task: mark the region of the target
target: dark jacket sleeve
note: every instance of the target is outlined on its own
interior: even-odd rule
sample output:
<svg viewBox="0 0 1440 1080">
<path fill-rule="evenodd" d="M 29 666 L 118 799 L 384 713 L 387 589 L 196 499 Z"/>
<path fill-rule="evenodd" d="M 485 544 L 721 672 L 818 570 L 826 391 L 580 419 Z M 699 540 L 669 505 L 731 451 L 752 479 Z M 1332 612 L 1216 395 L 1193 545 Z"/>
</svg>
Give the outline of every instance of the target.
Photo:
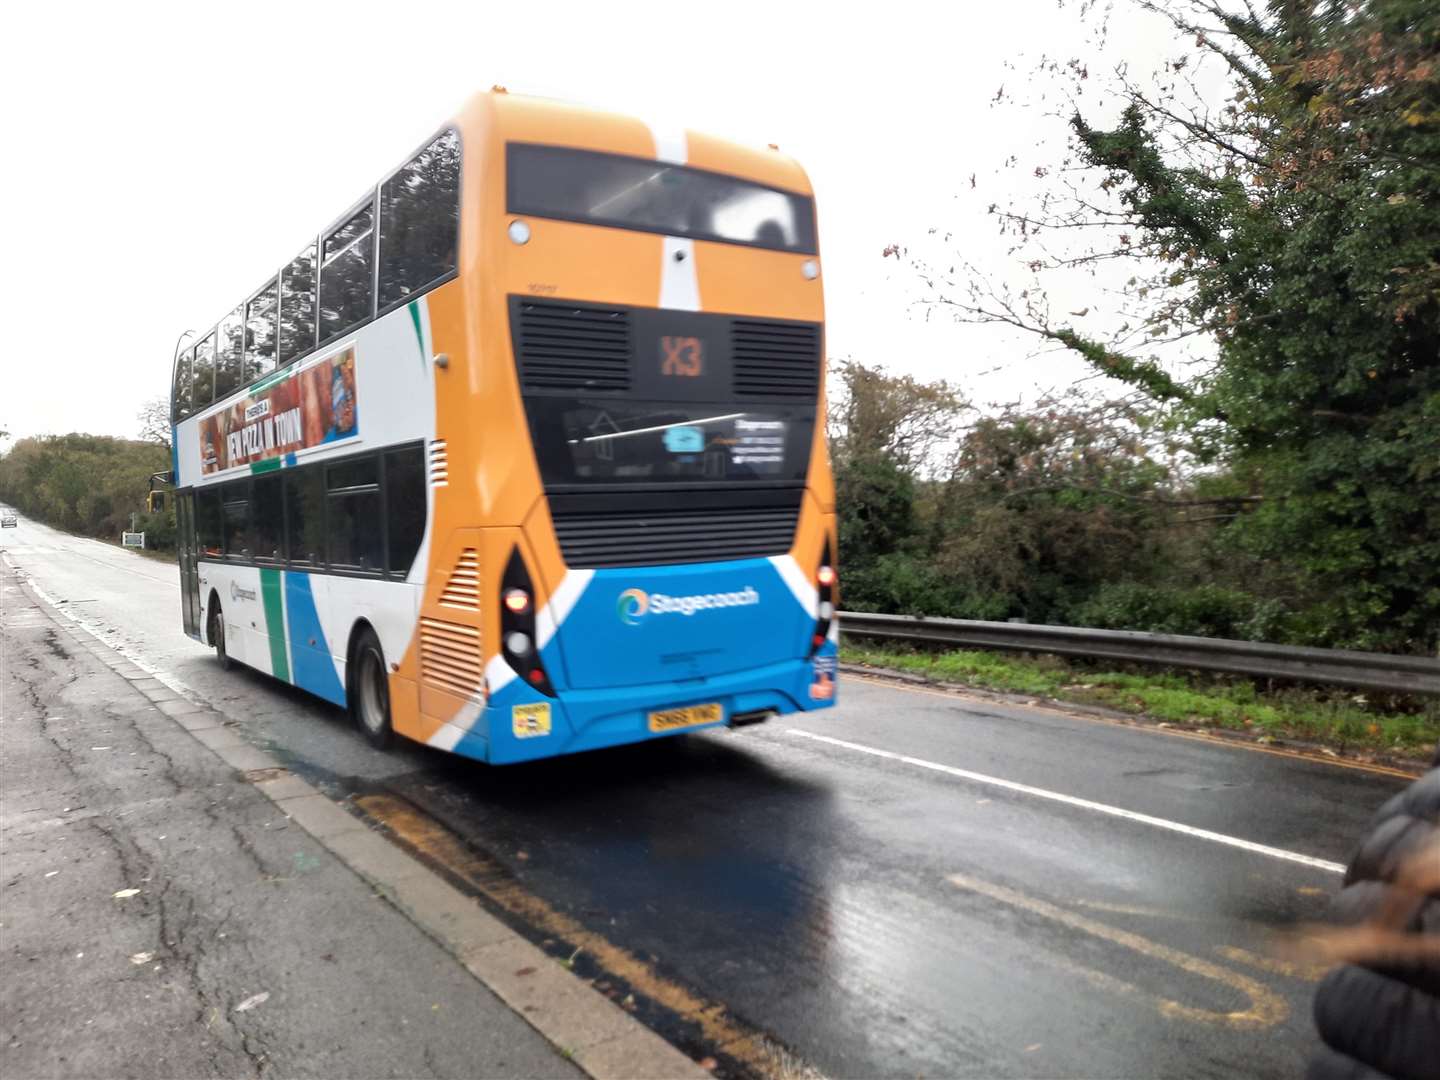
<svg viewBox="0 0 1440 1080">
<path fill-rule="evenodd" d="M 1418 960 L 1383 965 L 1344 965 L 1331 971 L 1318 986 L 1314 1004 L 1314 1019 L 1324 1045 L 1311 1060 L 1306 1080 L 1344 1080 L 1381 1077 L 1396 1080 L 1440 1080 L 1440 964 Z M 1344 888 L 1332 905 L 1331 916 L 1338 923 L 1354 925 L 1370 921 L 1384 908 L 1395 887 L 1393 883 L 1401 866 L 1427 844 L 1433 844 L 1440 825 L 1440 769 L 1434 769 L 1388 802 L 1377 813 L 1349 865 Z M 1440 934 L 1440 895 L 1432 895 L 1409 908 L 1405 926 L 1394 928 L 1416 934 Z"/>
</svg>

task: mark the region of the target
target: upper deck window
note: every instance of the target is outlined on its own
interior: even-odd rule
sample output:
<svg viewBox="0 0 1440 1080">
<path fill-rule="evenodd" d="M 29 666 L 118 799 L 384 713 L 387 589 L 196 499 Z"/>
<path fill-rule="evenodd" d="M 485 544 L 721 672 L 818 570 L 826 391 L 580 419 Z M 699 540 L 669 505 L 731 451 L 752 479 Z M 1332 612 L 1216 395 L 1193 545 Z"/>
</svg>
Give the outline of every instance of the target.
<svg viewBox="0 0 1440 1080">
<path fill-rule="evenodd" d="M 210 405 L 213 399 L 215 361 L 215 334 L 212 332 L 200 341 L 194 352 L 192 371 L 192 408 L 198 412 Z"/>
<path fill-rule="evenodd" d="M 808 197 L 729 176 L 647 159 L 551 146 L 511 144 L 507 147 L 508 212 L 700 239 L 812 254 L 817 252 L 813 201 Z"/>
<path fill-rule="evenodd" d="M 247 374 L 253 373 L 252 377 L 266 373 L 275 367 L 276 333 L 278 298 L 278 283 L 274 280 L 248 302 L 247 311 L 244 357 Z"/>
<path fill-rule="evenodd" d="M 374 241 L 373 236 L 373 200 L 324 237 L 319 295 L 320 313 L 320 343 L 325 343 L 368 318 L 372 311 Z"/>
<path fill-rule="evenodd" d="M 246 382 L 249 378 L 242 378 L 242 363 L 244 316 L 244 305 L 240 305 L 220 322 L 217 332 L 217 346 L 215 384 L 215 400 L 220 401 Z"/>
<path fill-rule="evenodd" d="M 460 178 L 460 143 L 458 133 L 446 130 L 381 185 L 379 213 L 380 228 L 378 309 L 382 312 L 456 269 Z"/>
<path fill-rule="evenodd" d="M 278 366 L 283 366 L 314 348 L 316 343 L 315 282 L 315 244 L 312 242 L 280 272 L 280 296 Z"/>
<path fill-rule="evenodd" d="M 193 406 L 192 391 L 192 366 L 193 348 L 179 355 L 176 362 L 172 410 L 172 419 L 177 422 L 191 414 Z"/>
</svg>

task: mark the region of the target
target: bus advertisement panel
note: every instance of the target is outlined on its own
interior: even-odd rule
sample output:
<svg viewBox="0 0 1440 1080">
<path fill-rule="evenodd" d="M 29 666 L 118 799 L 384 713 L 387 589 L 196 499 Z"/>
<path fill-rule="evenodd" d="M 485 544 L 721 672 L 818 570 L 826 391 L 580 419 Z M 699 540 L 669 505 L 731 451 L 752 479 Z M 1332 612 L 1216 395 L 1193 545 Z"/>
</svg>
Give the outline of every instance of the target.
<svg viewBox="0 0 1440 1080">
<path fill-rule="evenodd" d="M 353 346 L 329 358 L 291 372 L 270 384 L 262 384 L 245 396 L 200 421 L 201 473 L 207 475 L 359 435 L 359 416 L 355 374 L 355 352 Z"/>
</svg>

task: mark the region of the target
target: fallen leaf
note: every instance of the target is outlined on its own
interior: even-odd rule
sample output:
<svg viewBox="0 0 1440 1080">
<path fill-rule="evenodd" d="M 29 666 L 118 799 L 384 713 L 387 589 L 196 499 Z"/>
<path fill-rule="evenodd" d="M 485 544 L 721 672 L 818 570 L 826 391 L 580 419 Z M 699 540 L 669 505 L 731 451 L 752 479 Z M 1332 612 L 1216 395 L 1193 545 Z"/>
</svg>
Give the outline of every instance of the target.
<svg viewBox="0 0 1440 1080">
<path fill-rule="evenodd" d="M 244 1012 L 254 1008 L 262 1004 L 270 998 L 270 992 L 260 992 L 244 1000 L 234 1007 L 234 1012 Z"/>
<path fill-rule="evenodd" d="M 136 895 L 141 891 L 137 888 L 126 888 L 118 891 L 112 894 L 114 898 L 121 899 Z"/>
<path fill-rule="evenodd" d="M 713 1071 L 718 1067 L 718 1061 L 713 1057 L 705 1057 L 698 1062 L 699 1067 L 703 1069 Z"/>
<path fill-rule="evenodd" d="M 529 857 L 528 852 L 522 850 L 516 852 L 516 858 L 521 861 L 528 861 Z"/>
<path fill-rule="evenodd" d="M 527 976 L 535 973 L 537 969 L 531 965 L 527 967 L 523 967 L 515 971 L 515 976 Z"/>
<path fill-rule="evenodd" d="M 129 957 L 131 963 L 137 965 L 143 965 L 151 961 L 154 957 L 154 952 L 147 951 L 134 954 Z"/>
</svg>

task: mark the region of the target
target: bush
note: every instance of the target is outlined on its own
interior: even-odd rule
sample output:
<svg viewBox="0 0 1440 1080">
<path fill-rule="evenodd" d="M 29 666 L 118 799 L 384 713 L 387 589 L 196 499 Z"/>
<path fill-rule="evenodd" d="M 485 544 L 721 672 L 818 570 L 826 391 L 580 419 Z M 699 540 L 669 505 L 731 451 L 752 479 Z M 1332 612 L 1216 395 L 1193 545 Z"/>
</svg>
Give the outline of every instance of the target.
<svg viewBox="0 0 1440 1080">
<path fill-rule="evenodd" d="M 1160 587 L 1131 582 L 1102 585 L 1089 597 L 1073 606 L 1067 613 L 1068 623 L 1088 627 L 1254 640 L 1261 640 L 1274 633 L 1279 620 L 1273 605 L 1261 604 L 1247 593 L 1220 586 Z"/>
</svg>

